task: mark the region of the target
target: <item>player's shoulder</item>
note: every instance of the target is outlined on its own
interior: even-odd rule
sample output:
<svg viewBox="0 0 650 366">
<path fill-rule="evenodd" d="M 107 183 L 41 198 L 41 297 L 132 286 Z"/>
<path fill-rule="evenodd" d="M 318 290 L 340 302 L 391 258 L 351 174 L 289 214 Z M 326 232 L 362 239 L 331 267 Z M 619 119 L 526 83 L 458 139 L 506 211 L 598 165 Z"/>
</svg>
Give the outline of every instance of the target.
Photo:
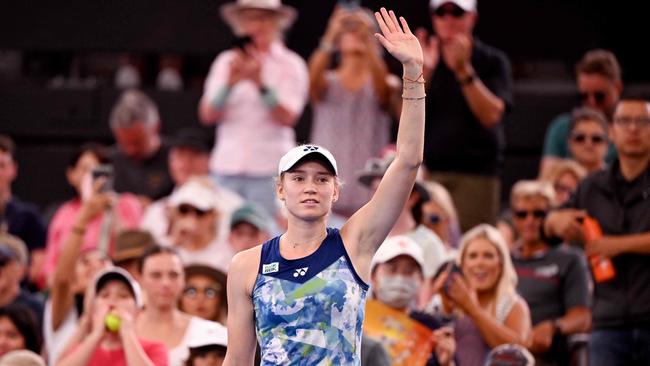
<svg viewBox="0 0 650 366">
<path fill-rule="evenodd" d="M 259 265 L 261 254 L 262 246 L 261 244 L 255 247 L 239 252 L 233 256 L 229 271 L 234 270 L 238 272 L 235 273 L 242 273 L 238 271 L 246 271 L 250 270 L 256 272 Z"/>
</svg>

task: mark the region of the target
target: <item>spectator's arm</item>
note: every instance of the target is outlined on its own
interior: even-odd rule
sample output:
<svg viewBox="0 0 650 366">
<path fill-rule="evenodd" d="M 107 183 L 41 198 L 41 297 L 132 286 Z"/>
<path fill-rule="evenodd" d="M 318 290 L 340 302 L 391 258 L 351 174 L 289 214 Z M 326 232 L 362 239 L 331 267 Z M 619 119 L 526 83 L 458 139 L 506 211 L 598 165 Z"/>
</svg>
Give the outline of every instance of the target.
<svg viewBox="0 0 650 366">
<path fill-rule="evenodd" d="M 644 232 L 646 233 L 612 236 L 605 236 L 600 239 L 585 242 L 585 254 L 588 256 L 594 254 L 601 254 L 608 257 L 614 257 L 618 255 L 626 253 L 645 254 L 650 254 L 650 232 Z"/>
<path fill-rule="evenodd" d="M 567 335 L 565 334 L 585 333 L 591 331 L 591 310 L 587 307 L 573 307 L 568 310 L 564 316 L 556 320 L 558 331 L 562 334 Z"/>
<path fill-rule="evenodd" d="M 310 93 L 311 102 L 317 102 L 322 99 L 328 87 L 326 77 L 325 79 L 325 74 L 331 63 L 331 50 L 325 49 L 331 45 L 326 43 L 322 46 L 317 48 L 312 54 L 309 60 L 308 67 L 309 71 Z"/>
<path fill-rule="evenodd" d="M 96 349 L 100 344 L 103 334 L 95 332 L 83 338 L 81 342 L 75 345 L 71 345 L 71 351 L 54 365 L 59 366 L 86 366 L 89 362 Z"/>
<path fill-rule="evenodd" d="M 527 305 L 522 299 L 518 299 L 504 323 L 502 324 L 491 314 L 479 306 L 469 307 L 468 315 L 473 319 L 486 343 L 492 348 L 502 344 L 518 344 L 528 348 L 530 341 L 529 336 L 531 329 L 530 313 Z"/>
<path fill-rule="evenodd" d="M 563 306 L 567 311 L 565 315 L 555 321 L 554 328 L 564 334 L 584 333 L 590 331 L 591 327 L 591 296 L 589 270 L 582 251 L 575 250 L 575 255 L 567 268 L 566 275 L 562 282 L 562 287 L 564 303 Z M 573 252 L 573 248 L 568 248 L 569 253 Z"/>
<path fill-rule="evenodd" d="M 505 111 L 505 102 L 489 90 L 472 69 L 458 75 L 459 81 L 467 80 L 471 75 L 475 75 L 473 81 L 461 85 L 461 90 L 470 109 L 474 115 L 484 127 L 489 128 L 496 126 L 502 118 Z"/>
<path fill-rule="evenodd" d="M 75 221 L 71 232 L 67 233 L 64 243 L 55 268 L 52 283 L 51 293 L 52 309 L 52 329 L 57 330 L 74 304 L 74 295 L 72 291 L 72 283 L 76 266 L 76 262 L 80 254 L 85 232 L 89 223 L 109 205 L 111 200 L 111 195 L 104 193 L 95 193 L 88 201 L 84 202 Z M 95 188 L 99 189 L 99 186 L 96 181 Z"/>
<path fill-rule="evenodd" d="M 199 119 L 202 124 L 206 126 L 211 126 L 220 122 L 223 117 L 223 107 L 230 93 L 232 85 L 229 85 L 230 64 L 235 56 L 229 52 L 225 52 L 217 57 L 211 68 L 204 85 L 204 93 L 199 103 L 198 109 Z"/>
</svg>

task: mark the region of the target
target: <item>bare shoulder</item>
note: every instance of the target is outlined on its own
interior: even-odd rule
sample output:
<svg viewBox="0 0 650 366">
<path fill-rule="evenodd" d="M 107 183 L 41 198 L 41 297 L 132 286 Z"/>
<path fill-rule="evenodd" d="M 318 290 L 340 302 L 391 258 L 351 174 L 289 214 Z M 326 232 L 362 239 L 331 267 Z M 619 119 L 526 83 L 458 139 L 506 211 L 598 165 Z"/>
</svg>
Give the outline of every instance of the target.
<svg viewBox="0 0 650 366">
<path fill-rule="evenodd" d="M 243 287 L 248 294 L 252 293 L 253 286 L 258 272 L 260 261 L 262 244 L 258 246 L 245 250 L 236 254 L 232 259 L 229 269 L 230 276 L 228 276 L 228 283 L 241 288 Z"/>
<path fill-rule="evenodd" d="M 529 330 L 531 326 L 530 319 L 530 311 L 527 303 L 521 296 L 517 296 L 515 303 L 514 303 L 510 312 L 506 318 L 505 323 L 507 326 L 520 332 L 525 332 Z"/>
</svg>

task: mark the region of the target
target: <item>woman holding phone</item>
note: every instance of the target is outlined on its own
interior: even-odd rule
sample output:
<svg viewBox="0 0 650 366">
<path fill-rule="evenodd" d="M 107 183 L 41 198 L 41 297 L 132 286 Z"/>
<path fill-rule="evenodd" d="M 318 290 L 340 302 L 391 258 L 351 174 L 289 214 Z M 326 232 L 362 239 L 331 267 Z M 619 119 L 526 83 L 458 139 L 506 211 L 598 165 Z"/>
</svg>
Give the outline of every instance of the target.
<svg viewBox="0 0 650 366">
<path fill-rule="evenodd" d="M 459 365 L 482 365 L 487 355 L 492 348 L 502 344 L 518 344 L 526 347 L 530 344 L 531 323 L 528 305 L 516 292 L 517 276 L 506 243 L 497 229 L 487 224 L 482 224 L 467 232 L 461 239 L 458 257 L 455 263 L 449 266 L 438 278 L 434 287 L 440 289 L 438 293 L 442 301 L 442 311 L 457 316 L 454 323 L 456 343 L 460 351 L 455 355 Z"/>
<path fill-rule="evenodd" d="M 285 233 L 251 249 L 239 253 L 234 257 L 229 271 L 238 275 L 229 277 L 227 287 L 229 308 L 228 325 L 228 347 L 224 365 L 252 365 L 257 340 L 261 346 L 261 365 L 292 364 L 332 364 L 359 365 L 365 301 L 370 275 L 371 260 L 396 220 L 412 189 L 418 169 L 422 161 L 424 138 L 424 81 L 422 77 L 422 51 L 419 43 L 410 30 L 404 18 L 397 19 L 394 13 L 383 8 L 375 16 L 382 34 L 375 34 L 385 48 L 402 63 L 404 84 L 402 113 L 397 142 L 397 153 L 371 201 L 349 218 L 340 230 L 327 228 L 326 222 L 333 203 L 339 198 L 340 185 L 336 161 L 330 152 L 320 146 L 304 145 L 290 150 L 279 160 L 276 194 L 288 211 L 288 227 Z"/>
</svg>

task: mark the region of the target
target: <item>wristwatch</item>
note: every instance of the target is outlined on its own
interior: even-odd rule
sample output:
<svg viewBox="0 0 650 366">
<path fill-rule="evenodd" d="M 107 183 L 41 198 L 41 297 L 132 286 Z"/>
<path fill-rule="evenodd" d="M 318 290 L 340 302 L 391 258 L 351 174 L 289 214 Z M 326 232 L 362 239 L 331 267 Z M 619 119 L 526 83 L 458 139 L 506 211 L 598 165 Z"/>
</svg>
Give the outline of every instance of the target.
<svg viewBox="0 0 650 366">
<path fill-rule="evenodd" d="M 459 82 L 461 86 L 465 86 L 470 84 L 473 83 L 476 77 L 476 74 L 473 72 L 463 79 L 460 79 Z"/>
</svg>

